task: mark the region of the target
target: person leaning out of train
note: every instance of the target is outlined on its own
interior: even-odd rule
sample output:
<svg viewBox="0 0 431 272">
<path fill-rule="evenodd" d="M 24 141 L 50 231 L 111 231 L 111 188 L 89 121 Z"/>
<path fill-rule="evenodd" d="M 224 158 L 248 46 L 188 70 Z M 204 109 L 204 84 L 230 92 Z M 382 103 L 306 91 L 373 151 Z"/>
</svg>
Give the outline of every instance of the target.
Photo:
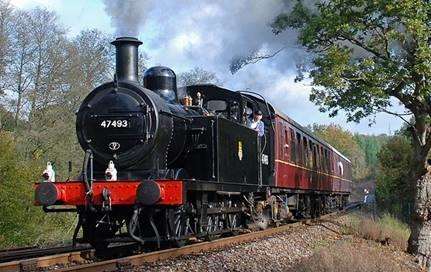
<svg viewBox="0 0 431 272">
<path fill-rule="evenodd" d="M 264 124 L 262 120 L 262 116 L 263 116 L 262 112 L 260 110 L 256 110 L 255 112 L 254 110 L 253 116 L 252 118 L 248 120 L 248 124 L 247 125 L 248 127 L 257 131 L 259 137 L 262 137 L 264 134 Z"/>
</svg>

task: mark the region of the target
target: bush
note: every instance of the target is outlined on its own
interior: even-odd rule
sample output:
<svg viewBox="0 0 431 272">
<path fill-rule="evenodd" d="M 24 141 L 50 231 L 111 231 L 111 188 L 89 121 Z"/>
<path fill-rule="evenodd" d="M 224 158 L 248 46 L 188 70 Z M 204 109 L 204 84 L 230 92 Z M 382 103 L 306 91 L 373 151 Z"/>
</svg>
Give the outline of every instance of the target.
<svg viewBox="0 0 431 272">
<path fill-rule="evenodd" d="M 0 132 L 0 219 L 0 248 L 6 248 L 30 245 L 40 245 L 57 242 L 63 242 L 70 238 L 70 229 L 75 216 L 63 214 L 58 215 L 50 214 L 45 214 L 40 207 L 34 206 L 34 189 L 33 182 L 38 181 L 44 164 L 40 162 L 32 160 L 24 160 L 17 155 L 15 143 L 12 133 Z"/>
<path fill-rule="evenodd" d="M 359 236 L 365 239 L 371 240 L 385 244 L 392 245 L 404 251 L 407 249 L 407 245 L 408 239 L 410 235 L 410 231 L 408 226 L 389 214 L 384 214 L 382 217 L 376 220 L 370 218 L 362 217 L 357 217 L 351 220 L 350 230 L 355 233 Z"/>
</svg>

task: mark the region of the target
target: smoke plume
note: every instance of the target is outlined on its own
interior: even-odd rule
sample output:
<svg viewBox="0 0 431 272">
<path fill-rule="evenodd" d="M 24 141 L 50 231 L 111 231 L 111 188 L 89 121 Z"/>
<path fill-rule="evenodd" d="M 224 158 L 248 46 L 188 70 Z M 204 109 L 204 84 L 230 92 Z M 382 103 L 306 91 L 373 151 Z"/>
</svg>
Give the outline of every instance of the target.
<svg viewBox="0 0 431 272">
<path fill-rule="evenodd" d="M 107 14 L 111 17 L 111 23 L 115 30 L 115 34 L 118 36 L 137 36 L 142 27 L 145 23 L 147 16 L 151 9 L 151 1 L 143 0 L 104 0 L 105 10 Z"/>
<path fill-rule="evenodd" d="M 344 122 L 341 116 L 336 119 L 328 119 L 326 114 L 320 113 L 317 107 L 309 101 L 310 81 L 296 83 L 297 67 L 307 61 L 310 55 L 297 45 L 297 32 L 288 30 L 276 36 L 272 32 L 270 25 L 278 14 L 291 10 L 296 1 L 288 0 L 182 0 L 104 0 L 105 8 L 118 35 L 131 35 L 139 37 L 145 43 L 145 52 L 149 55 L 148 66 L 163 65 L 172 68 L 177 74 L 198 67 L 214 73 L 223 83 L 224 87 L 235 90 L 253 90 L 263 95 L 274 105 L 304 125 L 325 120 L 325 122 Z M 243 62 L 247 63 L 250 57 L 254 59 L 262 57 L 265 59 L 251 65 L 244 66 Z M 307 6 L 312 7 L 317 0 L 302 0 Z M 275 57 L 267 59 L 263 57 L 278 53 Z M 365 130 L 369 131 L 368 124 L 364 124 Z M 237 72 L 232 75 L 231 70 Z"/>
</svg>

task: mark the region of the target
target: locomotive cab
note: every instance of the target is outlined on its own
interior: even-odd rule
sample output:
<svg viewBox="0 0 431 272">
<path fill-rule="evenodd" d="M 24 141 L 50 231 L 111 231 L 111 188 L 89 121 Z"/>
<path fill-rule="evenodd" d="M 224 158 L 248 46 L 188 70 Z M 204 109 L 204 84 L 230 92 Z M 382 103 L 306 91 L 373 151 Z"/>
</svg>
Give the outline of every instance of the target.
<svg viewBox="0 0 431 272">
<path fill-rule="evenodd" d="M 209 112 L 205 117 L 195 118 L 191 126 L 200 127 L 213 127 L 206 134 L 201 136 L 196 146 L 209 148 L 190 154 L 189 160 L 190 164 L 201 162 L 202 167 L 198 169 L 185 165 L 186 170 L 190 171 L 190 176 L 199 179 L 208 179 L 217 181 L 240 182 L 250 182 L 261 185 L 271 185 L 273 181 L 274 165 L 272 160 L 273 136 L 274 132 L 272 126 L 273 109 L 264 101 L 253 95 L 240 92 L 235 92 L 213 85 L 208 84 L 204 85 L 194 85 L 185 87 L 182 91 L 182 95 L 196 96 L 199 91 L 203 98 L 203 108 Z M 265 132 L 264 137 L 258 137 L 256 131 L 247 127 L 247 122 L 255 110 L 261 110 L 264 116 Z"/>
</svg>

